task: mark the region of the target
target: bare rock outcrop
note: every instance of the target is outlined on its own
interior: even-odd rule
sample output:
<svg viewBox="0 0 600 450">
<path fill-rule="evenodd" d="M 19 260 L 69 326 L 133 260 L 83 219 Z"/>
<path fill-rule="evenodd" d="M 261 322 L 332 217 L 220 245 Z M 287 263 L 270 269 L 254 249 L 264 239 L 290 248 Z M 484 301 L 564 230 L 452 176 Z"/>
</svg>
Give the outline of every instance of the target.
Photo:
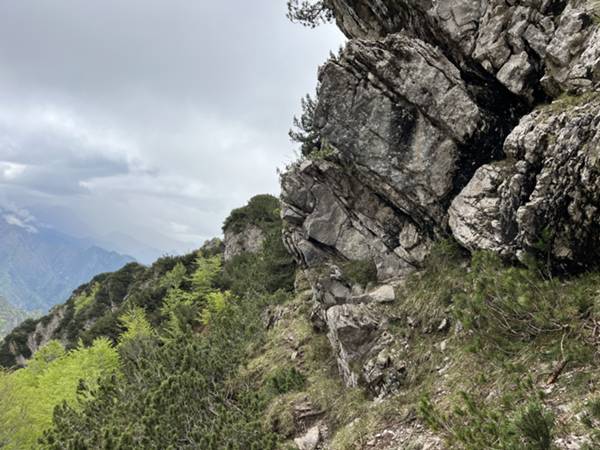
<svg viewBox="0 0 600 450">
<path fill-rule="evenodd" d="M 417 235 L 416 227 L 408 215 L 404 215 L 365 185 L 356 182 L 348 172 L 349 168 L 338 162 L 320 160 L 304 162 L 282 176 L 283 195 L 282 216 L 286 224 L 284 235 L 286 244 L 304 267 L 316 267 L 331 259 L 363 260 L 369 259 L 375 262 L 380 280 L 390 278 L 412 270 L 426 253 L 431 239 Z"/>
<path fill-rule="evenodd" d="M 224 260 L 229 261 L 234 257 L 247 252 L 252 253 L 256 253 L 261 250 L 265 237 L 264 231 L 260 227 L 250 224 L 240 231 L 228 230 L 224 230 Z"/>
<path fill-rule="evenodd" d="M 362 2 L 351 0 L 330 0 L 338 24 L 347 37 L 377 39 L 402 31 L 444 49 L 446 54 L 460 65 L 475 62 L 515 93 L 533 102 L 548 94 L 554 96 L 561 92 L 581 92 L 600 82 L 597 65 L 600 54 L 599 28 L 596 23 L 597 7 L 591 0 L 529 0 L 514 2 L 499 0 L 385 0 Z"/>
<path fill-rule="evenodd" d="M 390 345 L 378 346 L 385 333 L 386 316 L 377 307 L 378 299 L 401 302 L 385 288 L 375 295 L 376 286 L 357 285 L 338 276 L 330 267 L 349 261 L 372 261 L 377 269 L 377 282 L 391 285 L 421 266 L 435 240 L 452 235 L 468 250 L 492 250 L 511 260 L 534 254 L 564 271 L 597 265 L 600 248 L 600 162 L 600 22 L 594 1 L 580 0 L 369 0 L 326 0 L 349 43 L 320 69 L 317 100 L 308 122 L 319 138 L 316 150 L 282 174 L 282 211 L 285 244 L 303 268 L 321 275 L 308 277 L 313 289 L 315 327 L 327 329 L 344 380 L 351 386 L 362 381 L 379 394 L 402 381 L 402 358 L 389 354 Z"/>
<path fill-rule="evenodd" d="M 576 267 L 584 268 L 597 263 L 597 256 L 600 249 L 600 108 L 600 93 L 596 93 L 575 100 L 563 99 L 541 108 L 526 116 L 506 140 L 505 149 L 508 159 L 481 167 L 467 186 L 455 199 L 450 210 L 450 225 L 454 235 L 461 244 L 470 249 L 486 249 L 512 256 L 525 253 L 542 253 L 567 269 Z"/>
<path fill-rule="evenodd" d="M 369 258 L 376 262 L 380 279 L 396 277 L 419 266 L 431 241 L 447 231 L 447 209 L 453 196 L 465 185 L 476 168 L 501 156 L 502 137 L 508 134 L 523 106 L 518 99 L 497 82 L 492 96 L 488 94 L 494 81 L 470 77 L 468 83 L 462 71 L 446 58 L 441 51 L 422 41 L 397 33 L 380 41 L 351 41 L 339 57 L 332 59 L 321 69 L 319 95 L 314 122 L 330 154 L 326 161 L 304 161 L 293 166 L 282 177 L 282 217 L 287 223 L 284 240 L 300 262 L 310 267 L 334 255 L 353 260 Z"/>
</svg>

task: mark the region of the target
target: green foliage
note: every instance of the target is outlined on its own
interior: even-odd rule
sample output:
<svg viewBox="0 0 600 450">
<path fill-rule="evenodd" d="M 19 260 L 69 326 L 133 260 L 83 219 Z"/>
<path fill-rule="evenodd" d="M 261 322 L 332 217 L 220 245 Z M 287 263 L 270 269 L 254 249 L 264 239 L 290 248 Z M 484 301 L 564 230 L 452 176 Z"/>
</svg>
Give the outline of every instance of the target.
<svg viewBox="0 0 600 450">
<path fill-rule="evenodd" d="M 133 307 L 120 318 L 121 325 L 125 330 L 119 339 L 121 344 L 128 341 L 136 339 L 142 339 L 151 337 L 155 333 L 151 325 L 147 319 L 145 311 L 139 307 Z"/>
<path fill-rule="evenodd" d="M 267 194 L 255 196 L 251 198 L 246 206 L 239 208 L 233 210 L 223 223 L 223 231 L 230 231 L 236 233 L 240 233 L 250 225 L 255 225 L 264 231 L 270 230 L 274 227 L 280 227 L 279 208 L 279 202 L 277 198 Z"/>
<path fill-rule="evenodd" d="M 67 340 L 74 349 L 66 351 L 55 342 L 37 353 L 28 368 L 14 372 L 15 377 L 20 374 L 47 373 L 46 367 L 64 367 L 79 354 L 77 363 L 86 372 L 63 376 L 63 397 L 54 396 L 51 408 L 40 408 L 44 415 L 43 424 L 28 435 L 25 425 L 31 418 L 25 417 L 12 428 L 14 436 L 22 434 L 32 441 L 17 448 L 30 448 L 46 429 L 41 448 L 80 449 L 84 448 L 147 449 L 187 448 L 274 449 L 279 445 L 279 438 L 263 426 L 262 415 L 270 399 L 284 391 L 302 389 L 304 376 L 294 369 L 283 372 L 274 371 L 270 381 L 240 375 L 240 371 L 265 336 L 260 314 L 267 305 L 281 302 L 293 288 L 295 265 L 283 246 L 277 198 L 258 195 L 244 208 L 234 211 L 226 223 L 230 230 L 239 230 L 250 224 L 260 226 L 266 236 L 262 250 L 258 255 L 244 255 L 247 263 L 222 265 L 217 243 L 190 256 L 161 258 L 150 268 L 130 264 L 118 272 L 97 276 L 89 284 L 82 286 L 66 305 L 55 336 Z M 88 370 L 82 355 L 103 345 L 116 359 L 117 365 L 103 372 Z M 32 320 L 11 336 L 11 342 L 26 347 L 27 338 L 39 323 Z M 54 393 L 53 380 L 42 379 L 36 387 L 49 393 Z M 57 405 L 51 424 L 51 410 Z M 237 296 L 228 291 L 235 288 Z M 108 337 L 100 341 L 97 336 Z"/>
<path fill-rule="evenodd" d="M 55 407 L 64 402 L 76 411 L 79 407 L 77 400 L 77 388 L 81 380 L 90 386 L 96 386 L 98 378 L 118 371 L 119 359 L 116 351 L 106 339 L 99 339 L 89 348 L 81 347 L 67 353 L 57 341 L 50 342 L 33 357 L 27 368 L 12 372 L 0 373 L 0 447 L 18 450 L 36 448 L 36 442 L 52 424 L 52 414 Z"/>
<path fill-rule="evenodd" d="M 196 269 L 191 276 L 190 279 L 195 294 L 200 297 L 204 297 L 214 290 L 213 284 L 215 280 L 220 273 L 221 269 L 221 255 L 207 258 L 199 257 L 196 260 Z"/>
<path fill-rule="evenodd" d="M 548 412 L 537 402 L 533 402 L 528 404 L 520 413 L 515 420 L 515 425 L 518 431 L 521 433 L 522 439 L 527 445 L 527 447 L 533 450 L 547 450 L 551 448 L 552 440 L 552 432 L 554 425 L 554 420 L 552 415 Z"/>
<path fill-rule="evenodd" d="M 436 324 L 448 316 L 448 312 L 456 296 L 464 292 L 465 288 L 465 267 L 467 259 L 454 240 L 440 240 L 434 244 L 425 262 L 423 271 L 408 278 L 406 283 L 399 296 L 405 299 L 395 307 L 397 315 L 404 316 L 410 316 L 415 320 L 425 325 Z"/>
<path fill-rule="evenodd" d="M 279 290 L 291 292 L 294 287 L 296 265 L 292 258 L 283 245 L 280 230 L 276 228 L 266 234 L 261 251 L 256 254 L 246 253 L 233 257 L 225 266 L 221 277 L 220 284 L 223 289 L 230 290 L 234 295 L 243 296 L 247 293 L 261 294 L 268 293 L 273 293 Z"/>
<path fill-rule="evenodd" d="M 295 23 L 299 23 L 304 26 L 314 28 L 320 24 L 329 22 L 333 20 L 333 11 L 327 2 L 323 0 L 288 0 L 287 4 L 288 10 L 287 16 L 289 20 Z"/>
<path fill-rule="evenodd" d="M 553 434 L 560 432 L 555 427 L 553 418 L 545 406 L 545 395 L 535 387 L 560 366 L 559 372 L 594 367 L 598 364 L 590 325 L 598 315 L 600 280 L 598 274 L 586 274 L 570 279 L 549 278 L 545 269 L 529 260 L 527 266 L 511 266 L 490 252 L 476 252 L 470 260 L 450 242 L 437 244 L 426 262 L 424 271 L 411 277 L 402 289 L 402 304 L 393 306 L 396 317 L 410 316 L 427 328 L 445 318 L 452 317 L 464 326 L 466 332 L 454 337 L 456 347 L 443 353 L 451 356 L 454 374 L 450 375 L 444 390 L 460 394 L 422 398 L 419 407 L 420 416 L 434 431 L 446 437 L 450 448 L 465 449 L 531 450 L 552 448 Z M 426 373 L 427 365 L 420 363 L 417 368 L 423 376 L 415 382 L 436 384 L 438 380 Z M 574 381 L 567 386 L 574 393 L 579 389 Z M 540 239 L 540 255 L 544 252 L 546 239 Z M 429 343 L 427 348 L 432 349 L 431 338 L 420 337 Z M 539 372 L 541 367 L 550 367 L 550 372 Z M 419 349 L 414 336 L 411 348 Z M 430 390 L 439 394 L 440 387 Z"/>
<path fill-rule="evenodd" d="M 313 160 L 313 161 L 330 159 L 336 154 L 335 149 L 325 142 L 323 142 L 320 148 L 316 148 L 312 151 L 306 154 L 307 159 Z"/>
<path fill-rule="evenodd" d="M 300 152 L 303 157 L 308 157 L 312 154 L 321 150 L 322 144 L 322 140 L 320 132 L 315 123 L 315 115 L 317 106 L 317 102 L 308 93 L 301 101 L 301 106 L 302 112 L 299 118 L 295 116 L 293 119 L 293 127 L 289 132 L 289 136 L 292 141 L 300 144 Z"/>
<path fill-rule="evenodd" d="M 481 347 L 499 351 L 505 354 L 517 352 L 526 343 L 538 338 L 556 336 L 570 337 L 569 342 L 573 347 L 566 347 L 566 353 L 562 357 L 578 360 L 587 356 L 580 352 L 578 342 L 583 342 L 582 331 L 583 319 L 589 315 L 596 301 L 600 280 L 597 275 L 583 276 L 576 281 L 566 282 L 556 279 L 544 279 L 539 271 L 524 267 L 505 266 L 498 256 L 491 253 L 481 252 L 473 256 L 470 272 L 464 278 L 464 287 L 463 292 L 454 296 L 456 316 L 466 326 L 476 332 L 476 336 L 480 341 Z"/>
<path fill-rule="evenodd" d="M 175 339 L 194 330 L 201 323 L 209 321 L 212 310 L 220 306 L 219 301 L 224 300 L 225 294 L 216 291 L 216 282 L 221 274 L 221 255 L 207 257 L 199 256 L 195 259 L 195 269 L 188 278 L 181 269 L 176 267 L 166 275 L 162 282 L 171 286 L 167 291 L 160 310 L 161 314 L 166 320 L 166 332 L 163 339 Z M 182 285 L 189 285 L 189 290 L 183 289 Z"/>
<path fill-rule="evenodd" d="M 589 432 L 589 436 L 590 442 L 583 446 L 582 450 L 591 450 L 600 448 L 600 397 L 595 396 L 588 401 L 581 416 L 581 422 Z"/>
<path fill-rule="evenodd" d="M 520 409 L 514 402 L 514 395 L 503 399 L 490 405 L 484 402 L 478 402 L 468 394 L 461 391 L 460 400 L 451 412 L 445 413 L 438 409 L 430 398 L 422 397 L 419 407 L 420 416 L 433 430 L 445 434 L 452 448 L 463 449 L 514 450 L 551 450 L 552 432 L 554 425 L 554 420 L 551 414 L 536 400 L 529 401 Z"/>
<path fill-rule="evenodd" d="M 600 421 L 600 397 L 591 400 L 588 405 L 588 410 L 591 417 L 596 420 Z"/>
<path fill-rule="evenodd" d="M 79 314 L 83 310 L 93 303 L 100 289 L 100 284 L 96 282 L 92 284 L 91 288 L 88 289 L 81 292 L 73 298 L 73 302 L 75 313 L 75 315 Z"/>
<path fill-rule="evenodd" d="M 120 350 L 123 357 L 122 377 L 106 380 L 99 389 L 90 393 L 96 398 L 79 409 L 66 405 L 57 410 L 53 429 L 45 435 L 43 448 L 57 449 L 95 448 L 194 449 L 276 449 L 277 437 L 263 428 L 260 417 L 266 403 L 266 393 L 248 380 L 237 378 L 238 367 L 248 359 L 248 343 L 259 341 L 264 333 L 259 314 L 266 300 L 257 299 L 253 302 L 245 301 L 227 301 L 211 311 L 209 332 L 200 334 L 188 333 L 175 340 L 169 340 L 158 346 L 156 340 L 136 338 Z"/>
<path fill-rule="evenodd" d="M 277 394 L 285 394 L 289 392 L 303 389 L 306 383 L 306 377 L 294 367 L 284 367 L 274 370 L 267 379 L 267 382 L 270 388 Z"/>
<path fill-rule="evenodd" d="M 187 270 L 182 262 L 177 262 L 174 268 L 169 271 L 161 278 L 160 282 L 160 286 L 166 289 L 176 289 L 180 288 L 186 277 Z"/>
<path fill-rule="evenodd" d="M 358 284 L 364 287 L 368 284 L 377 281 L 377 268 L 372 260 L 350 260 L 341 264 L 340 267 L 345 278 L 354 284 Z"/>
<path fill-rule="evenodd" d="M 222 314 L 226 307 L 228 302 L 232 299 L 228 292 L 212 292 L 206 296 L 206 304 L 203 309 L 201 313 L 201 321 L 204 326 L 207 326 L 211 324 L 211 318 L 217 315 Z"/>
<path fill-rule="evenodd" d="M 113 314 L 117 308 L 122 306 L 126 297 L 143 275 L 147 269 L 137 263 L 132 263 L 113 273 L 99 275 L 86 285 L 82 286 L 67 304 L 66 311 L 55 332 L 54 337 L 65 337 L 72 345 L 82 339 L 86 345 L 90 345 L 96 338 L 103 336 L 108 337 L 115 342 L 120 331 L 116 318 Z M 95 322 L 104 318 L 98 326 Z M 91 322 L 92 327 L 88 328 Z"/>
<path fill-rule="evenodd" d="M 55 311 L 40 319 L 27 321 L 12 331 L 0 345 L 0 366 L 11 367 L 15 365 L 15 358 L 11 349 L 29 359 L 31 355 L 26 343 L 28 338 L 38 324 L 47 325 L 51 320 L 58 319 L 58 326 L 51 337 L 65 342 L 68 348 L 74 348 L 81 339 L 85 345 L 91 345 L 97 337 L 108 337 L 114 344 L 123 330 L 118 318 L 132 307 L 142 307 L 146 312 L 147 318 L 154 327 L 158 326 L 165 320 L 160 311 L 169 283 L 175 283 L 184 270 L 191 273 L 198 255 L 191 254 L 179 257 L 164 257 L 148 268 L 135 263 L 129 264 L 116 272 L 99 275 L 86 285 L 80 287 L 63 309 L 63 314 L 57 318 Z M 180 287 L 186 290 L 190 289 L 190 281 L 185 276 Z"/>
</svg>

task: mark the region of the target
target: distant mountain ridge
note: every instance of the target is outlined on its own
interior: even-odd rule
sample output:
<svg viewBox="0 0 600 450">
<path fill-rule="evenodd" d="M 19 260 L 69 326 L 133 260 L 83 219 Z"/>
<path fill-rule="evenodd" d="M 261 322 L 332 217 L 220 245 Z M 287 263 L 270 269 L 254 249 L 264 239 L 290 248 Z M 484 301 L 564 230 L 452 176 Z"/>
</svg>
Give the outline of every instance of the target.
<svg viewBox="0 0 600 450">
<path fill-rule="evenodd" d="M 74 238 L 49 229 L 41 229 L 35 232 L 20 226 L 12 225 L 0 219 L 0 293 L 12 306 L 27 311 L 41 310 L 46 311 L 52 306 L 63 301 L 70 296 L 73 290 L 96 274 L 113 271 L 134 260 L 132 257 L 91 245 L 83 240 Z"/>
<path fill-rule="evenodd" d="M 26 312 L 13 306 L 4 298 L 0 295 L 0 340 L 3 337 L 14 328 L 26 319 L 30 317 L 31 313 Z"/>
</svg>

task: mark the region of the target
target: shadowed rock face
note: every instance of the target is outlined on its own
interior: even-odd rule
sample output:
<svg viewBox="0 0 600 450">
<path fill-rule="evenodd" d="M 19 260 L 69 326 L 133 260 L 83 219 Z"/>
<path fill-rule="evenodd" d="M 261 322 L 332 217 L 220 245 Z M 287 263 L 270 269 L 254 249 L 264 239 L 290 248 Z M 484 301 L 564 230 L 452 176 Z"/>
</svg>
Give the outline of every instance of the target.
<svg viewBox="0 0 600 450">
<path fill-rule="evenodd" d="M 600 94 L 582 100 L 581 105 L 569 105 L 559 101 L 552 106 L 543 108 L 524 117 L 505 142 L 505 150 L 509 160 L 482 166 L 464 190 L 454 200 L 450 209 L 450 226 L 456 239 L 468 249 L 488 249 L 507 255 L 521 255 L 525 252 L 545 252 L 565 268 L 594 265 L 600 248 L 600 216 L 597 211 L 600 206 Z"/>
<path fill-rule="evenodd" d="M 420 235 L 410 217 L 401 213 L 352 175 L 351 168 L 331 161 L 307 161 L 282 176 L 284 202 L 282 209 L 282 216 L 286 224 L 284 238 L 288 247 L 304 267 L 318 266 L 330 259 L 369 260 L 375 261 L 380 279 L 390 278 L 413 270 L 426 254 L 431 241 L 429 237 Z"/>
<path fill-rule="evenodd" d="M 512 260 L 536 253 L 559 270 L 579 270 L 596 264 L 600 248 L 600 162 L 600 24 L 587 0 L 527 0 L 512 3 L 501 0 L 329 0 L 339 26 L 350 39 L 345 48 L 320 69 L 317 104 L 312 121 L 323 144 L 325 159 L 311 158 L 293 165 L 282 177 L 282 212 L 285 243 L 302 266 L 314 272 L 350 260 L 371 260 L 376 264 L 378 281 L 390 283 L 419 268 L 436 238 L 451 235 L 468 250 L 493 250 Z M 343 307 L 358 298 L 369 307 L 369 296 L 355 292 L 368 287 L 342 283 L 329 268 L 311 278 L 317 304 L 315 316 L 320 326 L 328 328 L 342 374 L 348 385 L 382 379 L 372 347 L 351 350 L 354 342 L 338 330 L 352 330 L 352 336 L 366 334 L 373 343 L 382 335 L 384 318 L 375 318 L 363 327 L 362 307 Z M 385 380 L 399 380 L 399 374 L 385 374 Z M 387 367 L 401 367 L 401 360 L 387 363 Z M 359 371 L 356 360 L 365 361 L 370 358 Z"/>
<path fill-rule="evenodd" d="M 315 124 L 327 145 L 336 150 L 330 161 L 304 162 L 282 176 L 283 217 L 287 222 L 286 240 L 299 261 L 313 266 L 333 254 L 348 259 L 373 259 L 381 279 L 397 276 L 420 264 L 432 239 L 447 231 L 447 209 L 453 197 L 467 182 L 477 166 L 502 156 L 501 142 L 495 137 L 508 135 L 522 106 L 517 98 L 500 85 L 496 84 L 495 97 L 481 94 L 482 80 L 464 81 L 461 70 L 446 59 L 441 51 L 422 41 L 398 33 L 379 41 L 352 40 L 340 56 L 331 60 L 321 69 L 318 104 L 315 114 Z"/>
<path fill-rule="evenodd" d="M 474 162 L 489 161 L 501 155 L 501 145 L 489 136 L 507 135 L 518 111 L 518 101 L 500 85 L 496 86 L 495 99 L 479 96 L 479 84 L 465 81 L 461 70 L 449 61 L 440 50 L 422 41 L 398 33 L 379 41 L 351 41 L 340 57 L 330 61 L 321 69 L 318 107 L 315 114 L 315 122 L 323 139 L 340 152 L 342 158 L 356 168 L 362 182 L 375 191 L 389 198 L 397 208 L 411 215 L 424 227 L 439 229 L 449 198 L 457 186 L 469 178 Z M 495 108 L 502 102 L 504 109 Z"/>
</svg>

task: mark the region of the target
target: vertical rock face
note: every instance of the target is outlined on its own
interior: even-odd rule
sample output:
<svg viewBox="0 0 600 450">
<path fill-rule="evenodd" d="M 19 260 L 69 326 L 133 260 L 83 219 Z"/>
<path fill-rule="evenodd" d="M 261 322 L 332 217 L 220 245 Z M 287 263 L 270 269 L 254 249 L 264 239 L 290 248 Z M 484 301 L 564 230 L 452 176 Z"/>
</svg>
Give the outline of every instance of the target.
<svg viewBox="0 0 600 450">
<path fill-rule="evenodd" d="M 282 216 L 286 224 L 285 241 L 303 267 L 316 267 L 330 259 L 369 260 L 374 261 L 380 279 L 387 279 L 412 270 L 425 255 L 430 241 L 428 237 L 418 235 L 414 224 L 408 216 L 403 214 L 365 185 L 359 182 L 348 172 L 348 168 L 340 163 L 328 161 L 306 161 L 282 176 L 283 198 Z"/>
<path fill-rule="evenodd" d="M 328 269 L 349 260 L 374 262 L 379 282 L 392 282 L 419 268 L 434 240 L 451 234 L 468 250 L 488 249 L 512 259 L 534 253 L 550 260 L 555 267 L 569 270 L 595 264 L 600 250 L 600 180 L 600 23 L 590 1 L 581 0 L 526 0 L 518 2 L 499 0 L 328 0 L 338 25 L 350 40 L 344 49 L 320 68 L 317 103 L 311 120 L 321 142 L 320 151 L 293 165 L 282 176 L 282 212 L 285 243 L 302 266 L 317 274 L 311 277 L 317 305 L 315 319 L 328 330 L 344 380 L 349 384 L 381 378 L 374 349 L 381 337 L 384 318 L 358 310 L 370 311 L 368 287 L 345 281 Z M 370 343 L 364 349 L 353 336 L 361 336 Z"/>
<path fill-rule="evenodd" d="M 472 161 L 488 161 L 499 155 L 500 147 L 495 141 L 490 141 L 489 136 L 508 134 L 518 102 L 498 84 L 495 101 L 480 95 L 478 82 L 466 82 L 460 69 L 450 62 L 440 50 L 420 40 L 400 34 L 391 35 L 380 41 L 351 41 L 339 57 L 331 60 L 321 69 L 318 105 L 315 114 L 315 122 L 322 138 L 355 167 L 362 183 L 390 199 L 394 206 L 412 216 L 421 226 L 436 230 L 442 222 L 448 198 L 454 192 L 456 179 L 471 171 Z M 501 111 L 495 107 L 502 102 L 505 109 Z"/>
<path fill-rule="evenodd" d="M 321 69 L 319 96 L 314 121 L 322 138 L 333 151 L 327 161 L 309 161 L 296 165 L 282 177 L 283 218 L 288 222 L 287 241 L 301 263 L 317 264 L 332 254 L 348 259 L 371 259 L 376 262 L 381 280 L 393 277 L 419 265 L 426 253 L 431 240 L 445 232 L 447 225 L 446 211 L 455 192 L 466 184 L 474 170 L 482 163 L 491 161 L 501 155 L 501 141 L 495 137 L 507 135 L 522 105 L 516 97 L 498 83 L 493 96 L 485 93 L 481 87 L 493 81 L 482 79 L 464 80 L 463 73 L 437 49 L 422 41 L 398 33 L 379 41 L 352 40 L 340 56 L 331 60 Z"/>
</svg>

